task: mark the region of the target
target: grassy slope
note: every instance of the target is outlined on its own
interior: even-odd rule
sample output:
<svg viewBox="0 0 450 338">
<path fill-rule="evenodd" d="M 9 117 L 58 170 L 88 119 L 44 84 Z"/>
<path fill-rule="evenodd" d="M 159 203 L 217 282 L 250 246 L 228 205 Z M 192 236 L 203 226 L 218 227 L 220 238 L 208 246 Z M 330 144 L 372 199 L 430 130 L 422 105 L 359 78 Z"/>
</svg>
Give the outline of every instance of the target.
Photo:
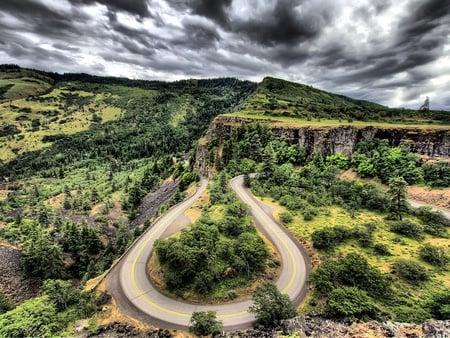
<svg viewBox="0 0 450 338">
<path fill-rule="evenodd" d="M 36 77 L 32 83 L 34 90 L 30 91 L 30 86 L 21 86 L 25 78 L 18 73 L 13 73 L 16 78 L 11 78 L 7 81 L 16 83 L 4 96 L 15 96 L 14 100 L 0 104 L 0 125 L 14 125 L 21 133 L 13 136 L 3 137 L 0 147 L 0 160 L 7 161 L 24 152 L 37 150 L 50 146 L 52 142 L 43 142 L 43 136 L 66 134 L 74 134 L 88 129 L 94 121 L 94 113 L 97 117 L 98 121 L 105 122 L 117 119 L 122 115 L 121 109 L 115 105 L 115 101 L 119 96 L 115 96 L 107 89 L 103 92 L 96 92 L 74 89 L 70 83 L 61 83 L 56 87 L 50 87 L 50 83 L 43 83 L 41 79 Z M 33 119 L 39 121 L 40 126 L 36 128 L 31 127 Z M 10 77 L 9 73 L 2 71 L 0 77 Z M 23 70 L 22 72 L 30 72 Z M 30 76 L 33 74 L 25 74 Z"/>
<path fill-rule="evenodd" d="M 441 270 L 425 262 L 419 258 L 419 248 L 427 243 L 435 246 L 450 247 L 450 238 L 440 238 L 426 235 L 423 240 L 416 240 L 393 233 L 389 230 L 390 222 L 385 219 L 385 215 L 370 211 L 360 211 L 353 217 L 343 208 L 335 206 L 323 210 L 311 221 L 304 221 L 302 216 L 291 211 L 294 217 L 292 222 L 286 226 L 293 235 L 303 242 L 311 243 L 311 233 L 327 226 L 342 226 L 350 228 L 361 227 L 367 223 L 375 223 L 376 227 L 373 244 L 385 244 L 389 249 L 391 256 L 384 256 L 376 255 L 372 248 L 361 247 L 357 241 L 353 239 L 345 242 L 332 251 L 328 252 L 314 250 L 314 255 L 319 255 L 322 260 L 343 256 L 351 252 L 355 252 L 367 258 L 370 263 L 384 273 L 389 273 L 391 265 L 396 259 L 405 259 L 412 260 L 426 267 L 432 279 L 418 287 L 395 278 L 394 287 L 397 295 L 409 306 L 413 307 L 423 300 L 425 295 L 437 289 L 450 286 L 450 270 Z M 286 209 L 273 200 L 266 198 L 262 198 L 263 202 L 272 206 L 275 217 L 279 219 L 278 215 Z M 301 306 L 301 314 L 317 310 L 306 301 Z M 407 217 L 413 221 L 419 222 L 412 217 Z M 388 311 L 393 309 L 384 309 Z"/>
<path fill-rule="evenodd" d="M 39 72 L 28 69 L 3 69 L 0 73 L 0 92 L 3 92 L 0 98 L 0 102 L 15 100 L 27 97 L 31 95 L 37 95 L 47 92 L 52 86 L 53 80 L 49 77 Z M 3 89 L 7 89 L 6 93 Z"/>
<path fill-rule="evenodd" d="M 233 115 L 246 118 L 257 118 L 290 125 L 318 125 L 322 126 L 349 125 L 363 126 L 367 125 L 392 126 L 431 126 L 444 124 L 448 127 L 450 123 L 447 112 L 419 112 L 401 109 L 393 109 L 367 101 L 354 99 L 341 95 L 334 94 L 305 85 L 268 77 L 258 84 L 257 91 L 246 100 Z"/>
</svg>

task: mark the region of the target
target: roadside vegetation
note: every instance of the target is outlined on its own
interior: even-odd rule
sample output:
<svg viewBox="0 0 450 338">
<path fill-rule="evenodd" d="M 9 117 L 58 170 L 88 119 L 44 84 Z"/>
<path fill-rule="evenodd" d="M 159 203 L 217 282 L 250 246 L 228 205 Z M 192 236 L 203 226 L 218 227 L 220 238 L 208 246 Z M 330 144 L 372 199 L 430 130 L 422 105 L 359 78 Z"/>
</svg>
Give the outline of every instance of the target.
<svg viewBox="0 0 450 338">
<path fill-rule="evenodd" d="M 439 213 L 428 208 L 410 209 L 406 199 L 407 183 L 447 186 L 446 175 L 424 175 L 429 167 L 448 170 L 448 163 L 425 164 L 405 147 L 390 147 L 382 140 L 361 142 L 351 159 L 339 154 L 324 157 L 308 154 L 301 147 L 290 145 L 283 139 L 275 138 L 268 126 L 257 124 L 243 124 L 223 140 L 211 140 L 209 147 L 212 154 L 209 160 L 231 174 L 246 173 L 245 181 L 255 194 L 267 200 L 275 206 L 280 220 L 302 243 L 310 243 L 322 262 L 314 268 L 309 281 L 314 291 L 301 309 L 302 313 L 317 311 L 328 317 L 345 319 L 351 321 L 358 319 L 368 320 L 372 319 L 420 322 L 428 318 L 445 318 L 447 300 L 438 295 L 449 291 L 449 220 Z M 369 175 L 389 184 L 389 190 L 374 181 L 347 181 L 338 178 L 340 172 L 353 166 L 355 172 L 367 168 L 373 168 Z M 259 173 L 255 179 L 247 175 L 253 172 Z M 215 151 L 220 148 L 221 156 Z"/>
<path fill-rule="evenodd" d="M 167 239 L 158 239 L 155 244 L 155 251 L 163 269 L 164 281 L 168 290 L 186 299 L 192 295 L 196 298 L 207 300 L 232 300 L 240 296 L 241 290 L 265 279 L 267 273 L 272 278 L 280 264 L 276 258 L 272 257 L 266 244 L 257 232 L 256 228 L 248 213 L 246 205 L 238 200 L 228 186 L 228 177 L 223 173 L 217 176 L 215 180 L 210 183 L 210 205 L 205 207 L 201 217 L 187 229 L 182 230 L 180 234 Z"/>
</svg>

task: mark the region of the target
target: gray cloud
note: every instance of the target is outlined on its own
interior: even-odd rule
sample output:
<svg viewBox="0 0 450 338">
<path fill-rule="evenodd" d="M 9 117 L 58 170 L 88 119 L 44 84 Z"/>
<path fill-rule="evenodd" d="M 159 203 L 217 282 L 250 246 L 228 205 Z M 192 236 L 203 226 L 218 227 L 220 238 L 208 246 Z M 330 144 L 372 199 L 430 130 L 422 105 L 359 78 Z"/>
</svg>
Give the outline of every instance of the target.
<svg viewBox="0 0 450 338">
<path fill-rule="evenodd" d="M 55 0 L 1 0 L 0 5 L 0 63 L 14 63 L 42 69 L 69 72 L 91 72 L 101 75 L 140 76 L 146 78 L 173 79 L 188 77 L 207 77 L 230 76 L 258 80 L 268 75 L 304 82 L 328 90 L 386 104 L 411 106 L 420 105 L 424 95 L 429 95 L 435 107 L 450 109 L 449 104 L 450 69 L 448 55 L 450 48 L 450 2 L 438 0 L 361 0 L 356 3 L 343 0 L 155 0 L 70 0 L 66 3 Z"/>
<path fill-rule="evenodd" d="M 107 6 L 110 10 L 115 11 L 117 10 L 127 12 L 133 15 L 136 15 L 142 18 L 149 17 L 153 16 L 149 10 L 147 0 L 69 0 L 72 4 L 77 5 L 81 4 L 90 5 L 97 3 Z"/>
</svg>

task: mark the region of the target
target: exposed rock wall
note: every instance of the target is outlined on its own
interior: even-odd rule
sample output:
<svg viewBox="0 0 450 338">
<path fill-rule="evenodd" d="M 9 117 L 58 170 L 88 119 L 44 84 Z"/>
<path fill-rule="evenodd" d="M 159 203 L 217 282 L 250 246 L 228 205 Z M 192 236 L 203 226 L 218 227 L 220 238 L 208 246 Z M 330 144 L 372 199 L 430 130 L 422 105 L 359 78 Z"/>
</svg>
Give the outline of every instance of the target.
<svg viewBox="0 0 450 338">
<path fill-rule="evenodd" d="M 450 128 L 429 128 L 377 126 L 351 126 L 347 125 L 335 126 L 289 126 L 270 120 L 275 135 L 279 136 L 284 135 L 291 144 L 298 144 L 305 147 L 310 156 L 319 153 L 325 156 L 339 152 L 351 156 L 357 143 L 364 140 L 373 139 L 388 139 L 391 146 L 398 146 L 402 144 L 408 144 L 412 152 L 425 156 L 431 159 L 450 159 Z M 206 141 L 216 138 L 221 139 L 242 123 L 257 122 L 268 123 L 267 120 L 246 119 L 232 116 L 219 116 L 212 123 L 206 135 Z M 205 161 L 209 156 L 205 141 L 198 147 L 196 168 L 206 177 L 211 172 L 211 168 Z"/>
</svg>

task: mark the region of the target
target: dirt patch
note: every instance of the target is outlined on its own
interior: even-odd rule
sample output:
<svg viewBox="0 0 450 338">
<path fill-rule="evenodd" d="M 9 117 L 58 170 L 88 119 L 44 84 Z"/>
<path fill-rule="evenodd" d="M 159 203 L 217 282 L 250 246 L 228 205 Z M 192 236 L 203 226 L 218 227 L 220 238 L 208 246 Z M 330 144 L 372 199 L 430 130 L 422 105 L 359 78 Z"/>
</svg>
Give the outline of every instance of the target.
<svg viewBox="0 0 450 338">
<path fill-rule="evenodd" d="M 63 205 L 64 197 L 65 199 L 65 195 L 66 194 L 62 193 L 56 196 L 46 200 L 44 203 L 48 206 L 52 208 L 57 208 L 61 209 Z"/>
<path fill-rule="evenodd" d="M 408 199 L 409 199 L 425 203 L 434 206 L 444 208 L 450 210 L 450 188 L 438 189 L 432 189 L 428 187 L 418 186 L 414 185 L 412 186 L 408 186 Z M 350 181 L 355 181 L 355 180 L 368 182 L 371 181 L 375 182 L 380 183 L 379 180 L 372 178 L 362 178 L 355 172 L 351 169 L 349 169 L 340 174 L 339 178 Z M 388 188 L 386 184 L 381 184 L 384 188 Z"/>
<path fill-rule="evenodd" d="M 4 201 L 2 200 L 6 199 L 7 196 L 10 191 L 8 190 L 0 190 L 0 201 Z"/>
<path fill-rule="evenodd" d="M 191 222 L 190 218 L 184 215 L 181 215 L 176 218 L 164 232 L 161 237 L 162 238 L 166 238 L 171 236 L 179 232 L 184 228 L 190 224 L 191 224 Z"/>
<path fill-rule="evenodd" d="M 450 188 L 440 189 L 432 189 L 427 187 L 413 186 L 409 186 L 408 189 L 408 198 L 414 200 L 422 202 L 450 210 Z"/>
</svg>

